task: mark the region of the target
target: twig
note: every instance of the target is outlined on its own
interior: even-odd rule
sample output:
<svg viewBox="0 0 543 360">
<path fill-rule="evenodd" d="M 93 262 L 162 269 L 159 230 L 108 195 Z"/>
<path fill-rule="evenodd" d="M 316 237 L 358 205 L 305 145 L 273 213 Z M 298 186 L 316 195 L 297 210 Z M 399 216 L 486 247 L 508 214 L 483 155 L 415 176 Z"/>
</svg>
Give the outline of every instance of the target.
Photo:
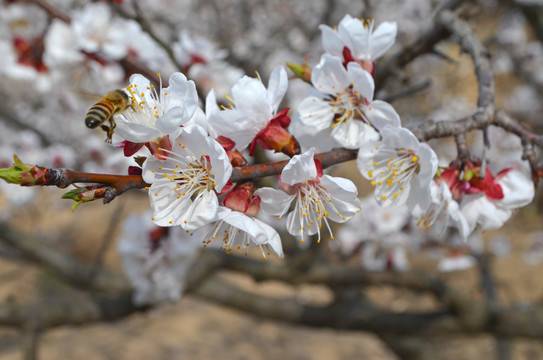
<svg viewBox="0 0 543 360">
<path fill-rule="evenodd" d="M 51 16 L 54 18 L 57 18 L 67 23 L 70 23 L 71 21 L 70 17 L 55 7 L 49 4 L 47 1 L 43 0 L 32 0 L 34 3 L 43 9 Z"/>
<path fill-rule="evenodd" d="M 99 272 L 103 263 L 103 258 L 113 239 L 113 234 L 119 223 L 121 218 L 124 202 L 119 202 L 111 217 L 105 234 L 103 238 L 99 249 L 94 262 L 91 268 L 89 276 L 89 284 L 92 284 L 96 276 Z"/>
<path fill-rule="evenodd" d="M 497 310 L 499 306 L 499 301 L 496 292 L 494 278 L 492 274 L 491 259 L 488 255 L 478 255 L 476 258 L 478 262 L 481 278 L 481 287 L 488 303 L 488 306 Z M 495 336 L 496 346 L 497 360 L 511 360 L 511 340 L 502 336 Z"/>
<path fill-rule="evenodd" d="M 22 351 L 24 360 L 36 360 L 37 356 L 38 344 L 40 336 L 40 330 L 36 329 L 32 327 L 27 327 L 22 330 L 23 337 L 22 342 Z"/>
<path fill-rule="evenodd" d="M 0 221 L 0 240 L 17 249 L 27 258 L 41 264 L 59 274 L 63 274 L 66 278 L 70 279 L 72 283 L 85 288 L 89 288 L 88 277 L 89 279 L 90 268 L 71 256 L 64 255 L 59 251 L 48 246 L 38 239 L 20 232 L 14 229 L 6 223 Z M 92 288 L 98 291 L 105 292 L 129 290 L 130 287 L 124 278 L 117 275 L 102 272 L 97 274 L 92 284 Z"/>
<path fill-rule="evenodd" d="M 383 100 L 387 102 L 393 102 L 397 100 L 405 97 L 410 96 L 428 88 L 431 84 L 432 83 L 430 79 L 426 79 L 410 87 L 393 94 L 388 95 L 383 97 Z"/>
</svg>

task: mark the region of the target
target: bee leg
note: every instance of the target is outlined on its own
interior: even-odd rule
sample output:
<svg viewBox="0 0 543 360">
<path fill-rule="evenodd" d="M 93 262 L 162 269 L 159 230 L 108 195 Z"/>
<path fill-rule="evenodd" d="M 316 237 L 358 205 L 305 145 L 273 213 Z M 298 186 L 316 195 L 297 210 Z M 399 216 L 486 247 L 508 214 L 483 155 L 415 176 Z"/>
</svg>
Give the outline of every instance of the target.
<svg viewBox="0 0 543 360">
<path fill-rule="evenodd" d="M 110 143 L 111 143 L 111 137 L 110 132 L 111 134 L 113 133 L 110 128 L 106 125 L 101 125 L 101 129 L 107 133 L 107 137 L 105 141 L 105 142 Z"/>
<path fill-rule="evenodd" d="M 116 124 L 112 117 L 109 119 L 110 125 L 110 126 L 107 132 L 107 140 L 105 140 L 109 143 L 111 143 L 112 139 L 112 135 L 113 135 Z"/>
</svg>

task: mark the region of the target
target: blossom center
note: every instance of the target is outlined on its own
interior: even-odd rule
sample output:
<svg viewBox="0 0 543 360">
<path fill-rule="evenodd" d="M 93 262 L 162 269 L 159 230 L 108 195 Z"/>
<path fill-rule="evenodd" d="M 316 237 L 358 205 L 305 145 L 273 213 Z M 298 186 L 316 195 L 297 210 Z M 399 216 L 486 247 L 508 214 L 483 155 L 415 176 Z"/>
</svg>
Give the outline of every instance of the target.
<svg viewBox="0 0 543 360">
<path fill-rule="evenodd" d="M 205 191 L 212 191 L 215 187 L 214 177 L 211 173 L 211 165 L 208 156 L 202 155 L 199 159 L 191 156 L 182 156 L 171 151 L 162 148 L 159 150 L 168 154 L 170 161 L 176 163 L 174 167 L 159 166 L 157 170 L 153 170 L 160 176 L 176 184 L 174 191 L 178 194 L 176 199 L 181 199 L 182 197 L 197 198 Z"/>
<path fill-rule="evenodd" d="M 421 216 L 417 222 L 417 226 L 423 227 L 427 231 L 430 227 L 444 216 L 446 216 L 446 211 L 448 207 L 449 203 L 445 199 L 441 199 L 441 201 L 437 202 L 432 202 L 429 207 L 425 214 Z"/>
<path fill-rule="evenodd" d="M 158 91 L 156 90 L 155 86 L 151 84 L 144 89 L 138 89 L 138 84 L 130 84 L 126 89 L 131 99 L 131 107 L 124 112 L 123 114 L 129 122 L 144 125 L 151 127 L 155 127 L 157 119 L 164 114 L 167 107 L 167 103 L 169 99 L 167 96 L 168 92 L 162 92 L 162 82 L 160 78 L 160 87 Z M 146 102 L 146 94 L 148 100 Z"/>
<path fill-rule="evenodd" d="M 293 211 L 297 212 L 297 218 L 299 222 L 299 229 L 302 240 L 304 243 L 303 235 L 306 231 L 313 234 L 317 232 L 318 238 L 317 243 L 321 240 L 320 230 L 323 222 L 329 230 L 332 240 L 334 237 L 327 218 L 330 217 L 330 211 L 334 211 L 339 217 L 341 214 L 335 207 L 332 202 L 332 198 L 327 190 L 323 186 L 316 182 L 308 181 L 304 184 L 297 184 L 292 187 L 295 189 L 296 201 L 295 209 Z"/>
<path fill-rule="evenodd" d="M 342 123 L 346 123 L 350 120 L 359 120 L 367 123 L 366 118 L 363 108 L 367 104 L 367 100 L 360 94 L 353 89 L 353 84 L 347 88 L 345 88 L 329 99 L 328 102 L 334 113 L 334 118 L 331 127 L 334 128 Z"/>
<path fill-rule="evenodd" d="M 206 247 L 216 241 L 219 241 L 219 249 L 223 251 L 228 255 L 235 249 L 239 250 L 244 249 L 246 256 L 251 246 L 251 238 L 248 233 L 222 220 L 216 222 L 213 229 L 205 236 L 202 242 L 204 247 Z M 258 244 L 264 260 L 266 260 L 268 255 L 270 255 L 269 244 Z"/>
<path fill-rule="evenodd" d="M 399 192 L 404 190 L 404 184 L 408 184 L 412 177 L 420 171 L 420 158 L 411 150 L 383 148 L 376 156 L 373 163 L 373 170 L 368 171 L 368 176 L 372 179 L 371 184 L 382 189 L 381 200 L 386 200 L 390 195 L 397 199 Z"/>
</svg>

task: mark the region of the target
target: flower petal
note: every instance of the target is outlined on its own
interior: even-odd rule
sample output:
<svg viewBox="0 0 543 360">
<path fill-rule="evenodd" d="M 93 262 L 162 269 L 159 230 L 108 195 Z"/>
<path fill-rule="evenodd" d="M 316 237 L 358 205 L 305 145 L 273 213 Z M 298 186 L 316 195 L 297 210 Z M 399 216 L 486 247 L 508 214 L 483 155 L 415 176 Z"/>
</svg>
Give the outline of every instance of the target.
<svg viewBox="0 0 543 360">
<path fill-rule="evenodd" d="M 347 71 L 349 75 L 350 79 L 353 79 L 353 84 L 354 90 L 365 98 L 368 102 L 372 102 L 374 94 L 375 86 L 374 80 L 370 73 L 362 68 L 358 63 L 354 62 L 350 62 L 347 66 Z"/>
<path fill-rule="evenodd" d="M 340 91 L 349 87 L 351 82 L 346 70 L 343 65 L 341 59 L 325 53 L 322 55 L 320 63 L 312 70 L 311 82 L 317 90 L 326 94 L 335 94 Z"/>
<path fill-rule="evenodd" d="M 370 56 L 371 60 L 375 60 L 383 55 L 391 48 L 395 41 L 397 32 L 397 24 L 394 22 L 384 22 L 379 24 L 377 28 L 371 36 L 371 40 L 368 52 Z"/>
<path fill-rule="evenodd" d="M 295 199 L 295 195 L 291 195 L 287 194 L 283 191 L 271 188 L 266 187 L 255 190 L 255 194 L 261 198 L 261 209 L 268 214 L 276 216 L 281 216 L 287 212 L 289 208 L 290 203 Z"/>
<path fill-rule="evenodd" d="M 295 155 L 288 163 L 284 168 L 281 174 L 281 181 L 287 184 L 292 186 L 299 183 L 305 183 L 306 181 L 313 180 L 317 177 L 317 170 L 314 159 L 314 148 L 311 149 L 300 155 Z"/>
<path fill-rule="evenodd" d="M 268 101 L 272 108 L 273 113 L 277 112 L 277 110 L 287 90 L 288 86 L 288 79 L 287 74 L 283 66 L 277 66 L 271 74 L 269 79 L 267 91 L 267 95 Z"/>
<path fill-rule="evenodd" d="M 369 121 L 377 130 L 381 130 L 385 125 L 391 125 L 395 127 L 401 127 L 401 121 L 399 116 L 394 108 L 389 103 L 379 100 L 373 100 L 367 108 L 366 115 Z"/>
</svg>

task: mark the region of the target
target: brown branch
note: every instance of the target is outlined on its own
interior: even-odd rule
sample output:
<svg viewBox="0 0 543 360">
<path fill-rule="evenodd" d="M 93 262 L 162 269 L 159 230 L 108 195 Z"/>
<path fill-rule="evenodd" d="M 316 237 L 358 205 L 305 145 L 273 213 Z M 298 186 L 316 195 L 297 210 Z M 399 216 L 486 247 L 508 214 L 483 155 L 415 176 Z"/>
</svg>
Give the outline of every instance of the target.
<svg viewBox="0 0 543 360">
<path fill-rule="evenodd" d="M 289 161 L 281 161 L 279 162 L 244 166 L 234 168 L 233 173 L 231 178 L 233 182 L 239 182 L 262 177 L 279 174 L 288 162 Z M 339 149 L 335 149 L 328 152 L 315 155 L 315 159 L 319 160 L 324 168 L 326 168 L 339 163 L 355 159 L 357 155 L 357 150 Z"/>
<path fill-rule="evenodd" d="M 67 23 L 70 23 L 71 21 L 70 17 L 55 7 L 49 4 L 47 1 L 43 0 L 32 0 L 33 2 L 47 12 L 51 17 L 60 19 L 61 20 Z"/>
<path fill-rule="evenodd" d="M 67 278 L 75 285 L 86 288 L 89 288 L 89 276 L 91 273 L 91 268 L 83 264 L 72 256 L 64 255 L 59 251 L 48 246 L 40 240 L 28 235 L 14 229 L 6 223 L 0 221 L 0 240 L 19 250 L 24 257 L 41 264 L 58 274 L 62 274 Z M 130 289 L 129 285 L 123 277 L 103 272 L 99 272 L 93 279 L 92 286 L 96 291 L 105 292 L 124 290 L 126 291 Z"/>
<path fill-rule="evenodd" d="M 462 314 L 457 312 L 438 311 L 397 313 L 376 308 L 363 301 L 348 304 L 337 302 L 327 306 L 314 306 L 301 304 L 297 299 L 280 299 L 267 297 L 249 292 L 230 284 L 226 279 L 214 277 L 207 280 L 201 287 L 196 290 L 196 294 L 214 302 L 236 308 L 243 312 L 266 318 L 315 327 L 368 331 L 380 334 L 395 334 L 435 336 L 450 335 L 463 335 L 473 333 L 490 333 L 503 336 L 518 336 L 537 339 L 543 337 L 543 305 L 535 305 L 526 309 L 507 309 L 491 312 L 482 302 L 477 309 L 492 316 L 481 316 L 476 313 L 469 314 L 474 317 L 468 320 L 462 318 Z"/>
<path fill-rule="evenodd" d="M 426 79 L 405 89 L 395 93 L 384 96 L 382 100 L 390 103 L 400 99 L 406 97 L 410 96 L 424 90 L 428 88 L 432 83 L 430 79 Z"/>
</svg>

